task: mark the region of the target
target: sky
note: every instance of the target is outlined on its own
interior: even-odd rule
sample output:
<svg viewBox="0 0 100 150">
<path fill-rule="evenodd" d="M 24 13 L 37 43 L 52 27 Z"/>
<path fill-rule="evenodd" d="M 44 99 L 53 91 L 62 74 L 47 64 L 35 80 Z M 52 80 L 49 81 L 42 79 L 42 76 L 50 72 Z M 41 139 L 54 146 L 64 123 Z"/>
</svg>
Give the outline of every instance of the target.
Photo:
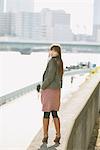
<svg viewBox="0 0 100 150">
<path fill-rule="evenodd" d="M 92 33 L 92 29 L 93 13 L 93 0 L 34 0 L 35 3 L 34 10 L 36 12 L 42 11 L 40 10 L 44 8 L 49 8 L 53 10 L 62 9 L 63 9 L 67 12 L 65 13 L 70 13 L 71 15 L 71 29 L 72 29 L 74 33 L 90 34 Z"/>
</svg>

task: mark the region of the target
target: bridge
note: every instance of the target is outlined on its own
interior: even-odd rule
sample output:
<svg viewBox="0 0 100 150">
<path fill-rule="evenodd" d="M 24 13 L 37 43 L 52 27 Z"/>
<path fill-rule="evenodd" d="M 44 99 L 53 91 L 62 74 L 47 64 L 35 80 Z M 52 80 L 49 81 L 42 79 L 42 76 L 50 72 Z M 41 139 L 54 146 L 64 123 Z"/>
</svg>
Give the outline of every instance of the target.
<svg viewBox="0 0 100 150">
<path fill-rule="evenodd" d="M 21 53 L 22 54 L 31 54 L 33 52 L 42 51 L 40 50 L 47 51 L 49 47 L 52 43 L 53 42 L 44 42 L 28 40 L 9 40 L 5 39 L 7 40 L 0 40 L 0 51 L 16 51 Z M 85 52 L 85 53 L 89 52 L 100 53 L 100 43 L 92 42 L 77 42 L 71 41 L 73 42 L 59 42 L 59 43 L 61 46 L 63 51 L 66 52 Z"/>
<path fill-rule="evenodd" d="M 70 85 L 70 89 L 74 89 L 72 93 L 68 96 L 67 90 L 68 83 L 66 86 L 67 81 L 66 80 L 66 76 L 71 74 L 72 76 L 73 72 L 65 72 L 64 77 L 64 81 L 63 90 L 65 90 L 66 95 L 61 99 L 63 99 L 61 108 L 60 112 L 61 124 L 62 124 L 61 129 L 61 143 L 59 146 L 52 143 L 52 136 L 54 139 L 54 133 L 55 133 L 52 127 L 53 126 L 52 121 L 50 122 L 49 139 L 49 144 L 47 145 L 42 145 L 41 141 L 42 139 L 42 135 L 43 135 L 41 127 L 42 121 L 42 114 L 40 111 L 40 107 L 39 100 L 36 100 L 36 94 L 35 89 L 37 84 L 34 84 L 4 96 L 0 98 L 0 101 L 2 101 L 0 110 L 1 121 L 3 121 L 3 125 L 1 122 L 2 127 L 1 134 L 0 139 L 1 137 L 0 143 L 2 147 L 0 147 L 0 149 L 5 149 L 28 150 L 45 150 L 49 149 L 53 150 L 88 150 L 88 145 L 89 147 L 90 140 L 94 126 L 98 117 L 99 112 L 100 108 L 100 68 L 96 68 L 95 70 L 88 70 L 75 72 L 75 74 L 79 73 L 83 74 L 87 72 L 88 73 L 89 73 L 86 77 L 77 88 L 77 90 L 75 90 L 74 87 L 76 85 Z M 4 141 L 4 131 L 6 131 L 6 141 Z M 35 127 L 35 123 L 37 127 L 38 126 L 39 126 L 38 131 Z M 23 142 L 24 140 L 25 144 L 24 146 Z M 18 136 L 19 138 L 16 137 Z M 2 140 L 3 137 L 3 142 Z"/>
</svg>

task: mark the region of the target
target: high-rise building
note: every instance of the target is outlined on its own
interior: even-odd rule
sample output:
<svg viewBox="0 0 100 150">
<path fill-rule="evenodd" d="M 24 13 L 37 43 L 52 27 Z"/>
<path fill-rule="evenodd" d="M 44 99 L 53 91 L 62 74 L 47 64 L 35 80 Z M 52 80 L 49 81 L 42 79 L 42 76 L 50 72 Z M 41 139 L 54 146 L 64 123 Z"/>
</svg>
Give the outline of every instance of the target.
<svg viewBox="0 0 100 150">
<path fill-rule="evenodd" d="M 66 14 L 64 10 L 57 10 L 43 9 L 41 12 L 41 38 L 42 40 L 51 41 L 56 41 L 54 42 L 63 41 L 72 41 L 73 39 L 72 30 L 71 32 L 70 25 L 70 14 Z"/>
<path fill-rule="evenodd" d="M 15 19 L 16 17 L 16 26 L 15 24 L 16 27 L 15 28 L 16 36 L 24 39 L 28 39 L 32 38 L 33 23 L 33 13 L 27 12 L 22 12 L 14 14 L 16 15 Z"/>
<path fill-rule="evenodd" d="M 14 34 L 15 32 L 16 37 L 23 38 L 27 38 L 25 39 L 32 38 L 33 19 L 34 5 L 34 0 L 6 0 L 6 13 L 11 13 L 15 14 L 15 19 L 14 17 L 15 23 L 15 27 Z"/>
<path fill-rule="evenodd" d="M 35 41 L 39 41 L 41 37 L 41 17 L 40 13 L 33 13 L 33 18 L 32 31 L 32 39 Z"/>
<path fill-rule="evenodd" d="M 15 36 L 15 15 L 12 13 L 8 13 L 0 12 L 0 36 Z"/>
<path fill-rule="evenodd" d="M 94 9 L 93 22 L 93 33 L 94 39 L 95 41 L 99 41 L 100 43 L 100 16 L 99 18 L 100 10 L 100 0 L 94 0 Z"/>
<path fill-rule="evenodd" d="M 100 0 L 94 0 L 94 13 L 93 17 L 94 15 L 93 20 L 93 24 L 96 25 L 100 25 Z"/>
<path fill-rule="evenodd" d="M 9 12 L 33 12 L 34 10 L 34 0 L 7 0 L 6 3 L 6 11 Z"/>
<path fill-rule="evenodd" d="M 0 12 L 3 12 L 4 10 L 4 0 L 0 0 Z"/>
</svg>

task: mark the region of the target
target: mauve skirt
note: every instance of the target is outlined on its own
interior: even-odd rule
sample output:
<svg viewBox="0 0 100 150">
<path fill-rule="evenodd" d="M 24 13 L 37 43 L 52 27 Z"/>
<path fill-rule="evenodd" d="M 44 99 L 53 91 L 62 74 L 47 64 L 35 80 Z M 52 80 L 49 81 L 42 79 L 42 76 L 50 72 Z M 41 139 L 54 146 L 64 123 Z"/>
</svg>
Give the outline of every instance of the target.
<svg viewBox="0 0 100 150">
<path fill-rule="evenodd" d="M 46 89 L 41 92 L 41 96 L 42 110 L 43 112 L 58 111 L 60 106 L 60 89 Z"/>
</svg>

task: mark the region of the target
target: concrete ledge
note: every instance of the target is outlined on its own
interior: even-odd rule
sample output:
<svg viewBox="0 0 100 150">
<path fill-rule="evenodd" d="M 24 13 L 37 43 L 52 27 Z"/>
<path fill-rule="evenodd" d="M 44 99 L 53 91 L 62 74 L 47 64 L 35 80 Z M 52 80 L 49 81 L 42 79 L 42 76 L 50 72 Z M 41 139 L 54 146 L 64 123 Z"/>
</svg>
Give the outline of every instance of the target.
<svg viewBox="0 0 100 150">
<path fill-rule="evenodd" d="M 48 145 L 42 145 L 41 141 L 43 136 L 43 132 L 41 128 L 39 132 L 36 136 L 31 143 L 27 149 L 28 150 L 71 150 L 87 150 L 89 144 L 89 140 L 91 136 L 92 132 L 95 122 L 97 115 L 98 117 L 99 107 L 98 108 L 99 104 L 100 96 L 99 98 L 100 83 L 99 85 L 100 78 L 100 74 L 98 73 L 94 75 L 93 75 L 90 77 L 80 86 L 80 90 L 73 94 L 72 96 L 67 103 L 62 104 L 60 111 L 61 125 L 61 143 L 58 147 L 58 145 L 54 145 L 53 140 L 55 136 L 55 132 L 52 120 L 50 123 L 49 134 L 49 138 Z"/>
</svg>

